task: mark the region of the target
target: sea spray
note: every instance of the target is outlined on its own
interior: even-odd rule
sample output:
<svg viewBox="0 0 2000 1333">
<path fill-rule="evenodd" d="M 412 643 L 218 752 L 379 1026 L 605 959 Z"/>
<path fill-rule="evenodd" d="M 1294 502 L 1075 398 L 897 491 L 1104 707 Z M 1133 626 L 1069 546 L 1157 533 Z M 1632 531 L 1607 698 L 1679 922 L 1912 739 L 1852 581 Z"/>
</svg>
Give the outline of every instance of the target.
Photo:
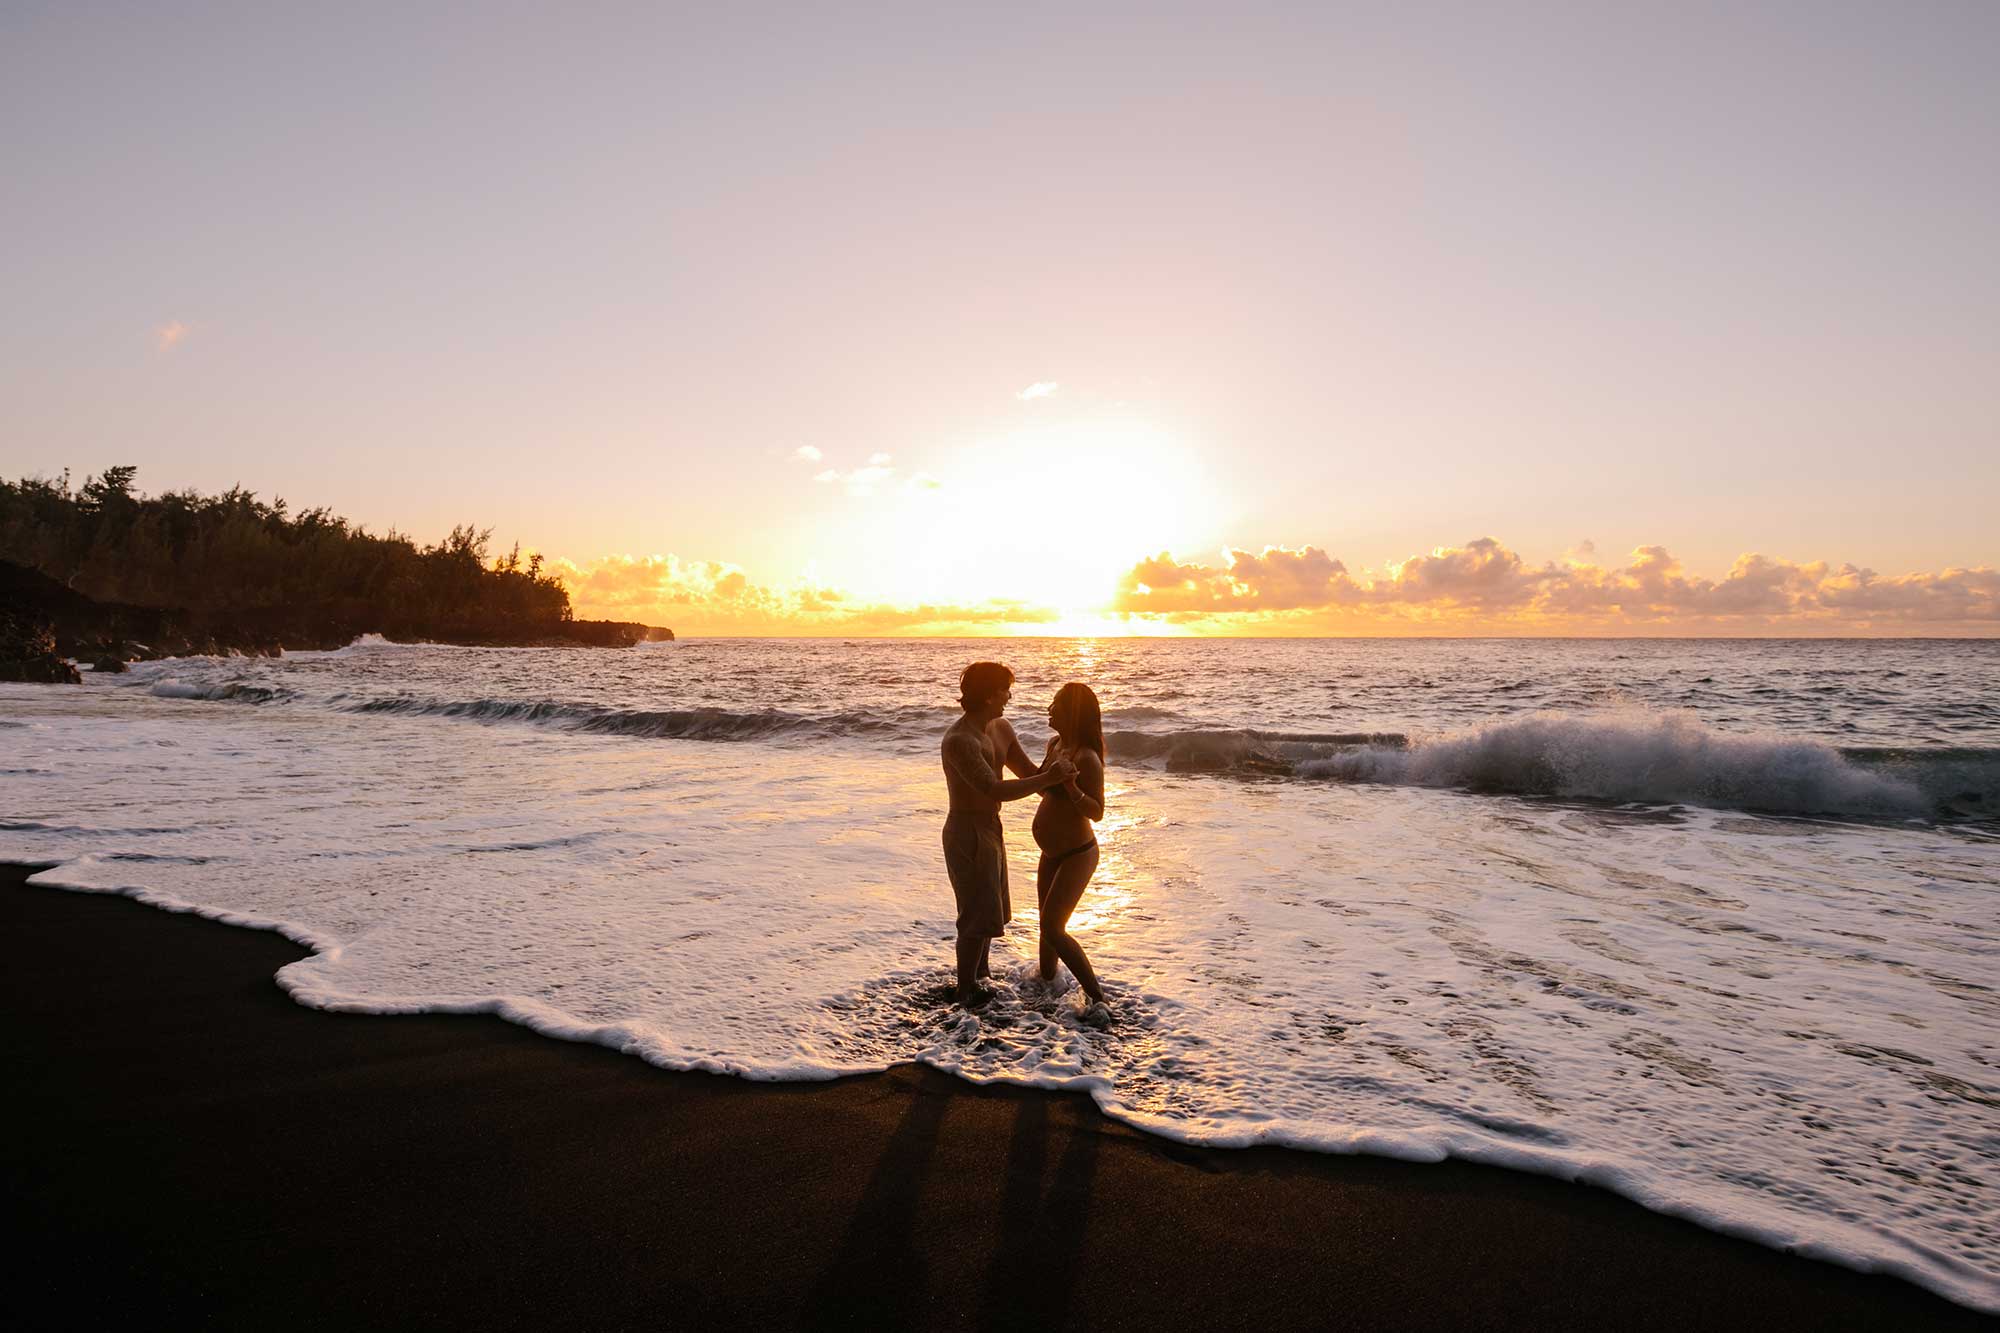
<svg viewBox="0 0 2000 1333">
<path fill-rule="evenodd" d="M 1496 723 L 1470 732 L 1424 739 L 1406 748 L 1364 746 L 1298 764 L 1299 774 L 1348 781 L 1463 788 L 1479 792 L 1538 795 L 1625 802 L 1688 803 L 1753 810 L 1888 816 L 1927 814 L 1932 804 L 1918 784 L 1904 777 L 1863 767 L 1825 743 L 1719 732 L 1685 713 L 1659 714 L 1625 713 L 1608 716 L 1542 715 Z"/>
</svg>

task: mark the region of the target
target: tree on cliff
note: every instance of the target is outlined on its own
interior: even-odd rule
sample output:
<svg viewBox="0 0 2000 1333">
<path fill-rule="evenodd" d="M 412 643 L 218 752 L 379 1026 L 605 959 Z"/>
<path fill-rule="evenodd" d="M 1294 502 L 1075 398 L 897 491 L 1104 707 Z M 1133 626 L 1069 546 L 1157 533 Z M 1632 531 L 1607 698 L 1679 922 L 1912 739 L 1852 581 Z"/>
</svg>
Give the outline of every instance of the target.
<svg viewBox="0 0 2000 1333">
<path fill-rule="evenodd" d="M 147 498 L 134 492 L 136 468 L 120 465 L 71 488 L 69 476 L 0 481 L 0 557 L 38 570 L 99 601 L 181 608 L 205 619 L 270 626 L 275 630 L 373 630 L 422 637 L 516 640 L 545 632 L 572 619 L 568 596 L 559 579 L 541 574 L 539 559 L 487 561 L 490 530 L 460 524 L 440 543 L 421 547 L 403 534 L 374 535 L 321 507 L 293 514 L 282 498 L 267 504 L 240 487 L 209 497 L 188 489 Z"/>
</svg>

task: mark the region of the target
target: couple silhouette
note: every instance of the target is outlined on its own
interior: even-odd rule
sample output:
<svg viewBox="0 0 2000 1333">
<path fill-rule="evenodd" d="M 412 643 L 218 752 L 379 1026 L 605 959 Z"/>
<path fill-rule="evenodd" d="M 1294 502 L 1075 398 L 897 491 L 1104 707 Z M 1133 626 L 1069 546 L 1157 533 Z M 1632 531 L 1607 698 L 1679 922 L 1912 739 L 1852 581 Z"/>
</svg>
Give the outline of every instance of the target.
<svg viewBox="0 0 2000 1333">
<path fill-rule="evenodd" d="M 998 662 L 973 662 L 961 676 L 959 701 L 964 712 L 942 737 L 941 750 L 949 801 L 942 839 L 946 866 L 956 902 L 956 1001 L 965 1008 L 977 1009 L 991 1000 L 989 947 L 1012 916 L 1000 806 L 1032 794 L 1042 797 L 1032 828 L 1041 853 L 1037 877 L 1040 930 L 1039 974 L 1044 984 L 1056 980 L 1059 964 L 1067 965 L 1100 1018 L 1108 1016 L 1101 987 L 1085 953 L 1065 928 L 1100 859 L 1093 826 L 1104 814 L 1105 751 L 1099 702 L 1088 686 L 1073 681 L 1061 687 L 1047 709 L 1052 735 L 1040 765 L 1030 761 L 1004 712 L 1011 698 L 1013 671 Z"/>
</svg>

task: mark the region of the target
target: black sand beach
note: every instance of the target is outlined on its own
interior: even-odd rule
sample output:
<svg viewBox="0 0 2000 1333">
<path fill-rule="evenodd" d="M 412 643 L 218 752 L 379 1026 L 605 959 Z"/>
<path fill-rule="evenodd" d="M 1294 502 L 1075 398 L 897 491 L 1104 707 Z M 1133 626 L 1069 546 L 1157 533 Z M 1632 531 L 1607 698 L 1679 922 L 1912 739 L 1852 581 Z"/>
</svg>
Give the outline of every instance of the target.
<svg viewBox="0 0 2000 1333">
<path fill-rule="evenodd" d="M 1709 1233 L 1591 1188 L 1457 1163 L 1425 1165 L 1267 1150 L 1198 1152 L 1138 1134 L 1100 1116 L 1084 1097 L 976 1088 L 920 1068 L 826 1084 L 775 1085 L 663 1071 L 599 1048 L 552 1042 L 492 1018 L 331 1016 L 295 1006 L 270 979 L 302 950 L 281 938 L 106 898 L 25 887 L 26 868 L 0 867 L 7 991 L 5 1181 L 13 1232 L 1 1318 L 12 1328 L 106 1325 L 564 1327 L 730 1326 L 1224 1328 L 1332 1326 L 1366 1328 L 1992 1328 L 1998 1324 L 1894 1279 L 1858 1274 Z"/>
</svg>

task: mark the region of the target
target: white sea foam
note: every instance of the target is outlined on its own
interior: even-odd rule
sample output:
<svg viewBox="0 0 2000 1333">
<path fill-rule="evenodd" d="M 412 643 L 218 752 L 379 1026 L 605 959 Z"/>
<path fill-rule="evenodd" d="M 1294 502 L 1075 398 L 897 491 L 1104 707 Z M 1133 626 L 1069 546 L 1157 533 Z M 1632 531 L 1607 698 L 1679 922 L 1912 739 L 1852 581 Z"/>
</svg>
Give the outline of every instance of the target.
<svg viewBox="0 0 2000 1333">
<path fill-rule="evenodd" d="M 386 650 L 396 650 L 417 646 L 391 641 L 376 633 L 365 633 L 356 638 L 353 642 L 340 649 L 334 651 L 345 654 Z"/>
<path fill-rule="evenodd" d="M 1840 824 L 1657 803 L 1624 810 L 1562 801 L 1564 774 L 1656 769 L 1653 800 L 1692 802 L 1708 772 L 1817 781 L 1829 755 L 1864 775 L 1895 777 L 1898 751 L 1856 761 L 1822 744 L 1805 757 L 1627 712 L 1450 730 L 1425 716 L 1282 733 L 1401 769 L 1392 779 L 1252 781 L 1115 760 L 1102 866 L 1072 925 L 1107 980 L 1113 1021 L 1086 1023 L 1075 990 L 1034 985 L 1028 810 L 1010 806 L 1017 928 L 996 950 L 1001 996 L 978 1016 L 947 1004 L 951 904 L 936 862 L 942 795 L 934 757 L 885 734 L 781 731 L 731 746 L 580 729 L 564 721 L 351 707 L 374 698 L 564 699 L 596 712 L 830 716 L 856 691 L 826 684 L 830 646 L 710 646 L 688 655 L 572 655 L 600 677 L 549 679 L 549 655 L 431 649 L 290 663 L 165 663 L 63 690 L 0 685 L 7 765 L 0 777 L 0 857 L 61 862 L 46 879 L 278 929 L 316 951 L 279 975 L 304 1004 L 370 1012 L 479 1011 L 674 1067 L 773 1079 L 823 1078 L 918 1059 L 973 1079 L 1081 1089 L 1124 1121 L 1184 1141 L 1476 1160 L 1593 1182 L 1712 1227 L 1915 1280 L 1979 1309 L 2000 1310 L 2000 1230 L 1987 1183 L 2000 1156 L 2000 847 L 1985 827 L 1899 820 Z M 1022 654 L 1023 698 L 1067 677 L 1119 680 L 1118 667 Z M 689 670 L 713 657 L 716 686 L 617 693 L 615 672 Z M 869 645 L 870 676 L 922 679 L 930 646 Z M 1486 773 L 1547 772 L 1533 799 L 1470 794 Z M 232 683 L 286 691 L 286 702 L 248 708 L 210 690 Z M 914 728 L 932 705 L 920 685 L 901 696 Z M 1365 739 L 1391 730 L 1418 734 L 1406 752 Z"/>
<path fill-rule="evenodd" d="M 1683 802 L 1753 810 L 1882 815 L 1922 815 L 1933 805 L 1916 783 L 1896 774 L 1870 770 L 1843 757 L 1834 747 L 1815 741 L 1722 733 L 1689 714 L 1632 713 L 1608 716 L 1540 716 L 1510 720 L 1466 733 L 1423 740 L 1406 748 L 1360 747 L 1298 764 L 1300 774 L 1329 778 L 1630 802 Z"/>
</svg>

